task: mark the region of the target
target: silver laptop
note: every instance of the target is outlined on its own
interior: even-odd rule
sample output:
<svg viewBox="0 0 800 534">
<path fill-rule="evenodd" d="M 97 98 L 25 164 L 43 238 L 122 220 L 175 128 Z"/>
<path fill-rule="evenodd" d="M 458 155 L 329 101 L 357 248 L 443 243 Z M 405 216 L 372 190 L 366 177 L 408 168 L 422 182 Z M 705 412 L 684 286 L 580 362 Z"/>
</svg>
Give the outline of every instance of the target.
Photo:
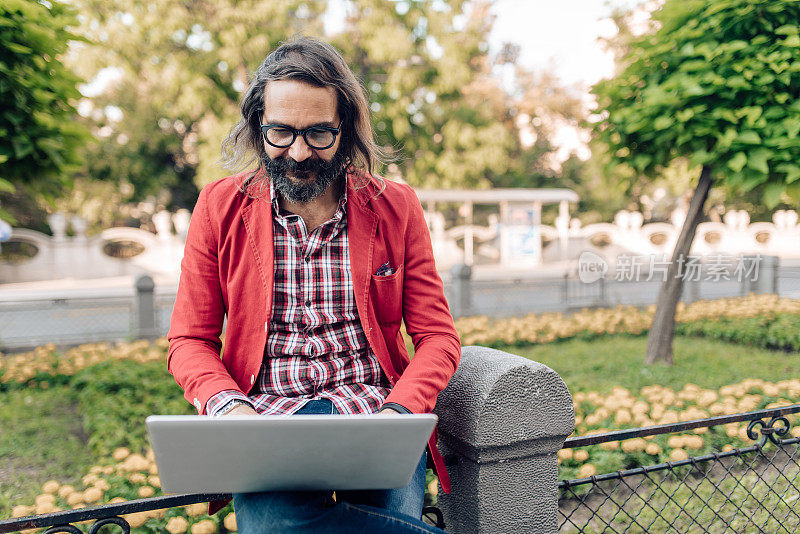
<svg viewBox="0 0 800 534">
<path fill-rule="evenodd" d="M 375 415 L 228 416 L 224 417 L 194 416 L 149 416 L 146 422 L 163 490 L 169 493 L 251 492 L 285 490 L 309 490 L 324 489 L 339 490 L 400 488 L 408 485 L 438 418 L 432 414 Z"/>
</svg>

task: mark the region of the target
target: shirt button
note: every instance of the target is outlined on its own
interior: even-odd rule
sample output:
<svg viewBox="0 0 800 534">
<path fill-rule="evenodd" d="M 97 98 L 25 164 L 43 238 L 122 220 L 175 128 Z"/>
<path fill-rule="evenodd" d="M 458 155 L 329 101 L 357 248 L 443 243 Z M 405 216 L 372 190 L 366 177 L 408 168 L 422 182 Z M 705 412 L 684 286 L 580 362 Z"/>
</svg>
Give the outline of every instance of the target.
<svg viewBox="0 0 800 534">
<path fill-rule="evenodd" d="M 310 262 L 310 258 L 309 256 L 305 256 L 304 259 L 305 262 L 308 263 Z"/>
<path fill-rule="evenodd" d="M 250 379 L 251 385 L 254 384 L 255 380 L 255 375 L 251 375 L 251 381 Z"/>
<path fill-rule="evenodd" d="M 311 305 L 311 301 L 310 300 L 306 300 L 305 302 L 305 306 L 308 307 L 312 306 Z"/>
<path fill-rule="evenodd" d="M 194 405 L 198 411 L 199 412 L 203 411 L 202 410 L 202 407 L 199 400 L 196 398 L 194 398 Z"/>
</svg>

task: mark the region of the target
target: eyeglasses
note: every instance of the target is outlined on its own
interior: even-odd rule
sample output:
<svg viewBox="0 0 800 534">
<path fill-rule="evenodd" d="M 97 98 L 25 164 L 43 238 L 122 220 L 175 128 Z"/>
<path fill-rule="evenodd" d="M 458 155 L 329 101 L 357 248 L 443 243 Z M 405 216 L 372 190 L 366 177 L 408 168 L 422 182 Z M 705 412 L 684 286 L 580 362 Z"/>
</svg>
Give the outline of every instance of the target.
<svg viewBox="0 0 800 534">
<path fill-rule="evenodd" d="M 292 145 L 295 141 L 298 135 L 302 135 L 307 145 L 313 149 L 322 150 L 329 148 L 335 143 L 337 136 L 340 132 L 342 120 L 336 128 L 321 126 L 314 126 L 303 129 L 294 129 L 284 125 L 274 124 L 262 124 L 261 129 L 262 135 L 267 143 L 272 146 L 278 148 L 286 148 Z"/>
</svg>

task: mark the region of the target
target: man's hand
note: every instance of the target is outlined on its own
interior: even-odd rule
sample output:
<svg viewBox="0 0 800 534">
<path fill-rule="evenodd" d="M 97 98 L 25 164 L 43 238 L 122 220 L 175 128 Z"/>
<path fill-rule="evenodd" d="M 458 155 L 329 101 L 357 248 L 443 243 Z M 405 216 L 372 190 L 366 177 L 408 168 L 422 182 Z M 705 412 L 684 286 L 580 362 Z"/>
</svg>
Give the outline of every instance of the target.
<svg viewBox="0 0 800 534">
<path fill-rule="evenodd" d="M 380 414 L 387 414 L 391 415 L 396 414 L 400 414 L 400 412 L 388 407 L 384 408 L 383 408 L 377 413 Z"/>
<path fill-rule="evenodd" d="M 225 412 L 224 416 L 237 415 L 259 415 L 253 408 L 248 405 L 244 404 L 239 404 L 226 413 Z"/>
</svg>

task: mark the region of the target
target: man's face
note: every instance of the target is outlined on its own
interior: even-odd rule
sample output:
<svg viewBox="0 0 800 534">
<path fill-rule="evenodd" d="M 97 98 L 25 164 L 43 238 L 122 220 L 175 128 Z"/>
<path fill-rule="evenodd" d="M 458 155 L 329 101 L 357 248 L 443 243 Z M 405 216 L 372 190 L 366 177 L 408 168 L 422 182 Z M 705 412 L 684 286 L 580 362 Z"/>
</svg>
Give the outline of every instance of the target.
<svg viewBox="0 0 800 534">
<path fill-rule="evenodd" d="M 338 151 L 341 136 L 336 136 L 335 144 L 325 149 L 317 149 L 308 145 L 302 135 L 298 135 L 293 143 L 284 149 L 270 145 L 262 138 L 266 154 L 265 167 L 277 190 L 290 201 L 306 203 L 321 195 L 340 174 L 342 167 L 342 156 Z M 267 82 L 264 93 L 265 112 L 261 124 L 275 124 L 299 130 L 314 126 L 323 126 L 335 128 L 340 124 L 335 90 L 330 87 L 317 87 L 298 80 L 280 80 Z"/>
</svg>

